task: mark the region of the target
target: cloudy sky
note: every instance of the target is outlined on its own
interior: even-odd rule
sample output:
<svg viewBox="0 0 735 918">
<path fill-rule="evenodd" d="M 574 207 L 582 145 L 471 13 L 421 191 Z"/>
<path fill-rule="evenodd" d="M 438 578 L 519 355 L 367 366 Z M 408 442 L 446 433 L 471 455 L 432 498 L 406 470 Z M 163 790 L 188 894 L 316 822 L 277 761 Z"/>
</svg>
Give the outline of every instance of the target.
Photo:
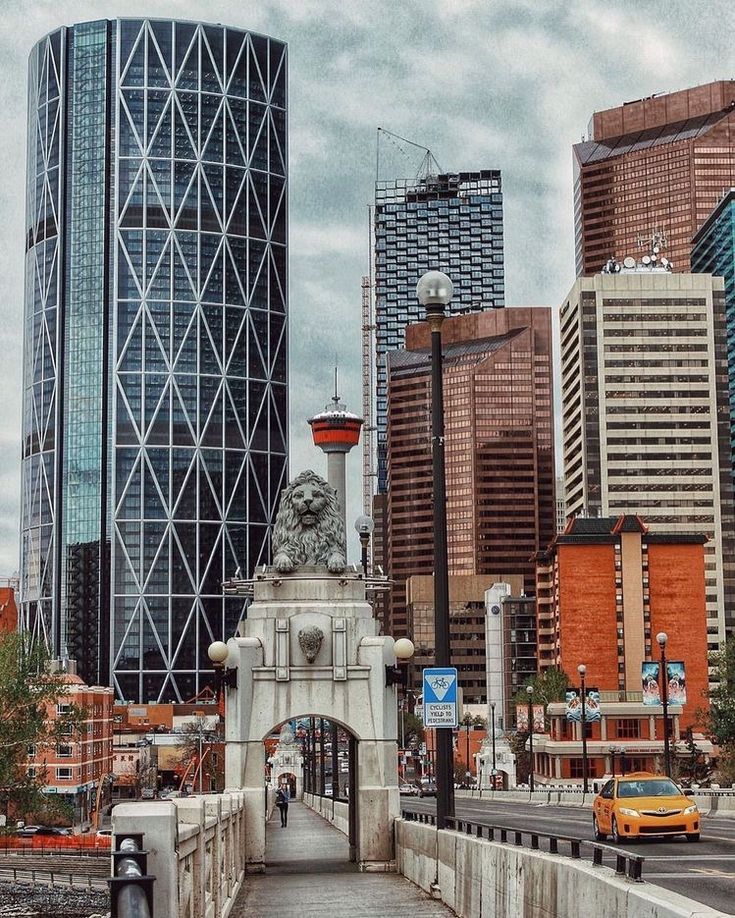
<svg viewBox="0 0 735 918">
<path fill-rule="evenodd" d="M 360 281 L 368 266 L 367 210 L 375 177 L 376 129 L 379 125 L 430 147 L 445 171 L 501 168 L 505 195 L 506 301 L 509 305 L 545 304 L 557 307 L 574 280 L 570 146 L 585 132 L 591 112 L 629 100 L 733 76 L 732 0 L 671 0 L 664 5 L 616 0 L 207 0 L 0 0 L 0 250 L 2 257 L 0 309 L 0 577 L 13 573 L 18 563 L 21 342 L 23 298 L 23 236 L 27 54 L 37 39 L 60 25 L 106 17 L 145 15 L 214 21 L 264 32 L 290 43 L 290 139 L 291 399 L 292 469 L 325 467 L 324 457 L 315 455 L 304 419 L 329 398 L 334 354 L 339 360 L 345 398 L 351 408 L 360 408 Z M 350 460 L 350 518 L 360 512 L 360 456 L 354 453 Z M 415 164 L 394 148 L 395 169 L 409 175 Z"/>
</svg>

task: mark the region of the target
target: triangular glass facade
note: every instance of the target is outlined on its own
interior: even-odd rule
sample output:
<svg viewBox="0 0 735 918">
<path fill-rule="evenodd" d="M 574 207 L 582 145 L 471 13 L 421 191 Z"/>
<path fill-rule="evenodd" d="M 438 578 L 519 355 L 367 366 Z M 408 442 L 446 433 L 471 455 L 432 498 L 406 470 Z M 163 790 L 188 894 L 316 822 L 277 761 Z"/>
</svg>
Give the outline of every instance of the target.
<svg viewBox="0 0 735 918">
<path fill-rule="evenodd" d="M 187 701 L 212 681 L 207 644 L 235 632 L 242 601 L 222 597 L 222 580 L 267 561 L 275 506 L 285 478 L 287 450 L 286 49 L 283 43 L 239 30 L 180 22 L 126 19 L 81 24 L 52 33 L 35 46 L 30 60 L 22 516 L 22 624 L 57 655 L 75 658 L 86 681 L 114 684 L 121 699 Z"/>
</svg>

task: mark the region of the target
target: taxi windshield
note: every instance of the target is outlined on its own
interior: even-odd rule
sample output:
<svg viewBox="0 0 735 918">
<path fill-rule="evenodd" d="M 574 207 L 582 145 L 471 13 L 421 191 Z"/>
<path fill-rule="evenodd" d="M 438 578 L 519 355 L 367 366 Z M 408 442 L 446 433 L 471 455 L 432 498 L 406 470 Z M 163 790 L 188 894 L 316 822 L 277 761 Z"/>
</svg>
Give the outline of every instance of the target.
<svg viewBox="0 0 735 918">
<path fill-rule="evenodd" d="M 618 785 L 618 797 L 622 798 L 639 797 L 672 796 L 680 796 L 681 792 L 677 786 L 669 779 L 660 779 L 636 780 L 619 781 Z"/>
</svg>

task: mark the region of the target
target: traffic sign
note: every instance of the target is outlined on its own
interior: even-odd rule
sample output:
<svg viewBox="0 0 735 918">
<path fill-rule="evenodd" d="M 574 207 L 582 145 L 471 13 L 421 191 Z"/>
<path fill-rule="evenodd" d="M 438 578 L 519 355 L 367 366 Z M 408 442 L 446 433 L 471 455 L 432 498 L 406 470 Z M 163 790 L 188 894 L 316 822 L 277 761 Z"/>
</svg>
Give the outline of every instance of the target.
<svg viewBox="0 0 735 918">
<path fill-rule="evenodd" d="M 443 668 L 427 668 L 423 670 L 423 722 L 425 727 L 452 728 L 458 726 L 458 680 L 456 668 L 450 667 Z"/>
</svg>

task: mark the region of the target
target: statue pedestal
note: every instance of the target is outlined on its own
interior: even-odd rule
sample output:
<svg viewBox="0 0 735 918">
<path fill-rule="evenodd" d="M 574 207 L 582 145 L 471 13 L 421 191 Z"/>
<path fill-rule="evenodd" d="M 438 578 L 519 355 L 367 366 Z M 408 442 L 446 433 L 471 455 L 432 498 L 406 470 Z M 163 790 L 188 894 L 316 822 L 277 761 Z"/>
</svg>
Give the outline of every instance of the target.
<svg viewBox="0 0 735 918">
<path fill-rule="evenodd" d="M 280 724 L 313 715 L 338 723 L 357 739 L 357 798 L 349 804 L 356 807 L 356 855 L 362 869 L 373 869 L 393 862 L 392 822 L 400 813 L 398 785 L 396 688 L 386 688 L 385 667 L 396 665 L 393 638 L 377 635 L 378 626 L 365 595 L 365 582 L 357 573 L 328 574 L 325 567 L 301 567 L 289 575 L 269 570 L 254 581 L 254 600 L 241 624 L 239 637 L 229 639 L 227 667 L 237 667 L 238 688 L 226 690 L 226 788 L 245 791 L 249 826 L 263 825 L 263 831 L 251 831 L 246 840 L 246 856 L 251 869 L 262 869 L 265 854 L 264 807 L 264 741 Z"/>
</svg>

